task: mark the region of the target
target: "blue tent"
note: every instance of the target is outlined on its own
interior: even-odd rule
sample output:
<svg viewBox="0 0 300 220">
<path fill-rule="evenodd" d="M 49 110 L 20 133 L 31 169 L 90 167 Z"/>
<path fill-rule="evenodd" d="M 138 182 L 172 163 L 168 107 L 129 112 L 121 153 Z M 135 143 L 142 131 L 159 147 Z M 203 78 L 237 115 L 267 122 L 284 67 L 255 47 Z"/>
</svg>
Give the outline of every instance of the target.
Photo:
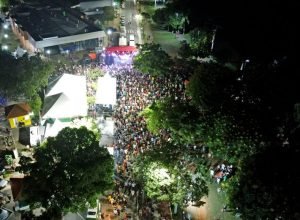
<svg viewBox="0 0 300 220">
<path fill-rule="evenodd" d="M 7 102 L 7 99 L 1 96 L 0 97 L 0 106 L 6 106 Z"/>
</svg>

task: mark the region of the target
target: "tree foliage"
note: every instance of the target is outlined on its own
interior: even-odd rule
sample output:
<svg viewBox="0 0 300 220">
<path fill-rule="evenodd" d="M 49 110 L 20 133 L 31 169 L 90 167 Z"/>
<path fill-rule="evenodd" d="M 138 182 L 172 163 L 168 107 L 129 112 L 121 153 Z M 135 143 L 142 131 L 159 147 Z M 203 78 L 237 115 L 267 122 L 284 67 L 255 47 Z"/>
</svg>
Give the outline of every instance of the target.
<svg viewBox="0 0 300 220">
<path fill-rule="evenodd" d="M 103 71 L 99 68 L 91 68 L 93 69 L 89 69 L 87 75 L 90 79 L 95 80 L 99 79 L 98 78 L 98 77 L 102 77 L 104 75 Z"/>
<path fill-rule="evenodd" d="M 201 29 L 197 28 L 190 31 L 190 44 L 189 44 L 194 55 L 197 56 L 204 57 L 209 55 L 211 51 L 211 46 L 212 42 L 213 32 L 203 28 Z"/>
<path fill-rule="evenodd" d="M 233 74 L 227 69 L 218 64 L 209 63 L 207 64 L 202 64 L 196 67 L 192 75 L 189 79 L 189 82 L 187 86 L 186 91 L 187 95 L 191 97 L 191 100 L 193 104 L 203 111 L 215 108 L 220 108 L 224 102 L 228 99 L 226 88 L 232 79 Z"/>
<path fill-rule="evenodd" d="M 155 11 L 155 12 L 153 16 L 152 17 L 153 21 L 157 23 L 158 24 L 165 26 L 168 25 L 169 18 L 170 14 L 169 10 L 166 8 L 160 8 L 156 10 Z"/>
<path fill-rule="evenodd" d="M 47 61 L 42 60 L 40 56 L 36 56 L 28 57 L 26 53 L 24 56 L 17 59 L 8 53 L 0 50 L 0 94 L 6 97 L 13 98 L 20 97 L 24 97 L 28 100 L 31 105 L 32 109 L 35 113 L 39 112 L 41 105 L 41 101 L 39 95 L 39 91 L 47 85 L 49 76 L 53 73 L 54 69 L 54 65 Z"/>
<path fill-rule="evenodd" d="M 188 18 L 183 15 L 183 14 L 176 13 L 174 14 L 169 15 L 169 17 L 168 24 L 175 30 L 183 29 L 186 21 L 187 19 Z"/>
<path fill-rule="evenodd" d="M 187 140 L 193 135 L 194 125 L 197 124 L 199 117 L 199 112 L 192 106 L 188 103 L 183 102 L 175 99 L 174 97 L 170 97 L 153 103 L 142 111 L 141 115 L 146 119 L 147 127 L 152 133 L 157 134 L 159 133 L 161 129 L 170 130 L 172 135 L 178 138 Z M 169 111 L 171 107 L 172 111 Z"/>
<path fill-rule="evenodd" d="M 2 8 L 6 8 L 10 5 L 10 1 L 8 0 L 0 0 L 0 10 L 4 9 Z"/>
<path fill-rule="evenodd" d="M 95 134 L 84 127 L 78 128 L 65 128 L 55 137 L 48 138 L 46 143 L 34 152 L 34 162 L 29 162 L 28 159 L 21 158 L 22 167 L 21 168 L 24 173 L 28 174 L 24 181 L 24 188 L 23 193 L 25 200 L 34 206 L 40 205 L 45 208 L 50 212 L 61 213 L 68 210 L 75 211 L 82 210 L 86 207 L 87 203 L 95 205 L 96 199 L 99 194 L 112 187 L 113 183 L 113 160 L 106 149 L 99 146 L 99 142 Z"/>
<path fill-rule="evenodd" d="M 208 193 L 208 189 L 205 182 L 207 177 L 207 169 L 198 161 L 197 165 L 193 164 L 187 165 L 188 161 L 187 158 L 187 151 L 169 143 L 164 143 L 164 147 L 157 149 L 152 149 L 142 154 L 135 158 L 133 171 L 136 179 L 143 184 L 148 197 L 161 201 L 165 201 L 165 200 L 182 205 L 186 204 L 187 201 L 191 201 L 196 202 L 200 201 L 202 197 Z"/>
<path fill-rule="evenodd" d="M 286 149 L 276 146 L 272 146 L 272 147 L 258 154 L 253 156 L 248 160 L 243 163 L 234 178 L 229 180 L 229 181 L 224 187 L 228 196 L 229 205 L 232 209 L 241 214 L 242 219 L 298 219 L 300 216 L 300 205 L 299 197 L 300 193 L 298 185 L 300 184 L 299 177 L 299 170 L 296 165 L 299 157 L 299 152 L 296 152 L 293 148 Z"/>
<path fill-rule="evenodd" d="M 160 45 L 156 44 L 143 44 L 143 45 L 139 51 L 139 53 L 134 59 L 133 64 L 134 68 L 142 72 L 143 73 L 148 73 L 153 76 L 162 76 L 168 74 L 172 65 L 172 61 L 168 54 L 164 51 L 161 49 Z"/>
<path fill-rule="evenodd" d="M 110 6 L 105 6 L 107 7 L 103 7 L 104 16 L 104 20 L 109 21 L 113 20 L 114 18 L 114 7 Z"/>
</svg>

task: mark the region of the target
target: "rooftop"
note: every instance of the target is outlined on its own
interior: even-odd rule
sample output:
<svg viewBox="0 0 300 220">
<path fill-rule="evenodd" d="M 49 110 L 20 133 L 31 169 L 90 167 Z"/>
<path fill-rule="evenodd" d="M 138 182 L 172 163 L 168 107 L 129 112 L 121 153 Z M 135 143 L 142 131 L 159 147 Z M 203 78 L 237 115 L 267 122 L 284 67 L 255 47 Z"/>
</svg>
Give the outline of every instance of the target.
<svg viewBox="0 0 300 220">
<path fill-rule="evenodd" d="M 51 38 L 58 38 L 73 35 L 83 34 L 86 33 L 100 31 L 100 29 L 84 19 L 84 15 L 77 11 L 73 9 L 68 8 L 64 8 L 60 6 L 50 5 L 39 5 L 35 6 L 26 4 L 22 4 L 14 7 L 11 14 L 15 21 L 21 28 L 23 30 L 27 31 L 36 41 L 40 41 L 44 39 Z"/>
</svg>

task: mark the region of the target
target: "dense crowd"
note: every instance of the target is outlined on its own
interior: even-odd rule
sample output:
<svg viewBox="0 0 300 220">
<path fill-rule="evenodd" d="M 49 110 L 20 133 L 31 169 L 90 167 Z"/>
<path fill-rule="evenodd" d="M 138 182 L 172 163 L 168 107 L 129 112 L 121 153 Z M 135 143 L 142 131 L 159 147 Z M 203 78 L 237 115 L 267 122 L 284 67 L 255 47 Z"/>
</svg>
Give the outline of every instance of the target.
<svg viewBox="0 0 300 220">
<path fill-rule="evenodd" d="M 169 140 L 170 136 L 165 130 L 158 135 L 151 134 L 146 127 L 146 123 L 143 117 L 139 115 L 141 111 L 153 102 L 172 95 L 178 99 L 184 99 L 184 79 L 178 76 L 162 77 L 153 77 L 147 74 L 143 74 L 133 69 L 131 65 L 121 67 L 117 66 L 105 66 L 105 71 L 112 76 L 117 78 L 117 102 L 113 114 L 113 118 L 115 126 L 114 137 L 114 156 L 116 163 L 116 174 L 122 181 L 117 186 L 116 192 L 120 192 L 131 197 L 137 197 L 140 192 L 138 187 L 132 179 L 132 157 L 149 149 L 159 147 L 163 141 Z M 157 206 L 154 201 L 146 201 L 140 209 L 139 214 L 145 219 L 169 219 L 166 213 L 158 213 Z M 115 195 L 121 195 L 118 193 Z"/>
</svg>

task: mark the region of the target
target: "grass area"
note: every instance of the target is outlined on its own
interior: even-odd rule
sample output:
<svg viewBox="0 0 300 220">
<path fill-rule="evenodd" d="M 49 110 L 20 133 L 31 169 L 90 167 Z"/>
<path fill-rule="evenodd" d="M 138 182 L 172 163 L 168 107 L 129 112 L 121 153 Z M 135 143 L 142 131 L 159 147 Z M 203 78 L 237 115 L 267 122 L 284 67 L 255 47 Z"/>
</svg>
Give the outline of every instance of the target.
<svg viewBox="0 0 300 220">
<path fill-rule="evenodd" d="M 161 45 L 162 49 L 166 51 L 169 55 L 173 57 L 177 54 L 180 47 L 180 41 L 176 38 L 174 34 L 170 32 L 161 30 L 155 30 L 154 28 L 153 33 L 153 41 L 156 43 Z"/>
<path fill-rule="evenodd" d="M 230 212 L 222 212 L 223 205 L 225 204 L 225 197 L 224 193 L 220 192 L 219 194 L 217 191 L 218 185 L 214 183 L 208 185 L 209 189 L 209 194 L 207 199 L 208 211 L 208 219 L 215 220 L 219 219 L 220 220 L 236 220 L 240 219 L 236 217 Z"/>
</svg>

